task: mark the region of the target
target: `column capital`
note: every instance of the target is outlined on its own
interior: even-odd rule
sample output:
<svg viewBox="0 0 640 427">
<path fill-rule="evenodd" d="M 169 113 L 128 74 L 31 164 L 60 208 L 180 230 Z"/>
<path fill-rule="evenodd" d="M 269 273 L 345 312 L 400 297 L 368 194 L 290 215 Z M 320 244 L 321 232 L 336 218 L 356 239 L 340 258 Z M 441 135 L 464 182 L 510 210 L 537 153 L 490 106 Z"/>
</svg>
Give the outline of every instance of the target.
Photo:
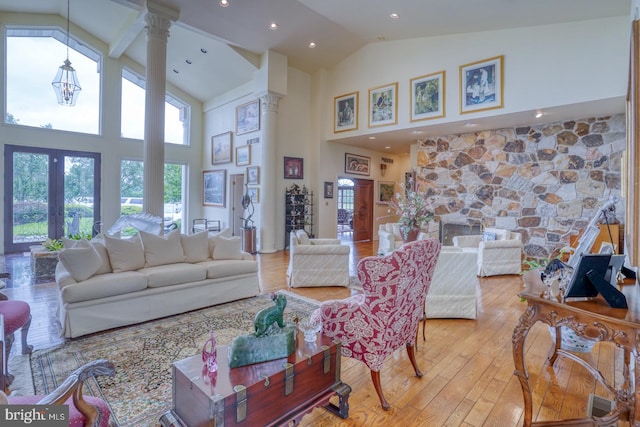
<svg viewBox="0 0 640 427">
<path fill-rule="evenodd" d="M 278 108 L 279 100 L 281 97 L 271 93 L 267 93 L 260 97 L 262 110 L 264 112 L 277 112 Z"/>
<path fill-rule="evenodd" d="M 162 39 L 166 41 L 169 35 L 169 29 L 172 23 L 178 20 L 179 16 L 179 11 L 170 8 L 152 1 L 148 1 L 145 5 L 146 12 L 144 13 L 144 17 L 146 25 L 145 28 L 147 32 L 148 36 Z"/>
</svg>

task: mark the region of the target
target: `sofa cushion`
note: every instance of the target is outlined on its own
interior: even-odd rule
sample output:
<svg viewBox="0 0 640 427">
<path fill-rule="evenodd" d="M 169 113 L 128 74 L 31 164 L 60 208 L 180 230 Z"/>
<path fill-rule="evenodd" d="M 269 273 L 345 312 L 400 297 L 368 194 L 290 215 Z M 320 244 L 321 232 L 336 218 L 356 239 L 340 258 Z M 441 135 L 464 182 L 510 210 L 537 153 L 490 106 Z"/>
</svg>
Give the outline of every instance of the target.
<svg viewBox="0 0 640 427">
<path fill-rule="evenodd" d="M 181 235 L 181 242 L 185 258 L 184 262 L 191 263 L 195 263 L 205 261 L 210 257 L 209 253 L 208 232 L 207 230 L 191 235 Z"/>
<path fill-rule="evenodd" d="M 99 241 L 92 239 L 91 242 L 99 255 L 100 255 L 101 259 L 101 265 L 99 269 L 95 273 L 96 275 L 101 274 L 111 273 L 112 270 L 107 250 L 103 240 Z"/>
<path fill-rule="evenodd" d="M 507 240 L 509 231 L 505 229 L 492 228 L 486 227 L 483 232 L 494 233 L 495 233 L 496 238 L 493 240 Z"/>
<path fill-rule="evenodd" d="M 242 260 L 242 255 L 241 240 L 239 236 L 228 238 L 221 236 L 215 236 L 214 239 L 215 243 L 213 252 L 212 257 L 215 260 Z"/>
<path fill-rule="evenodd" d="M 145 262 L 144 251 L 139 235 L 137 234 L 132 237 L 127 239 L 120 239 L 105 235 L 105 245 L 108 253 L 111 266 L 114 273 L 137 270 L 144 267 Z"/>
<path fill-rule="evenodd" d="M 257 273 L 258 271 L 258 261 L 234 260 L 230 260 L 218 261 L 214 260 L 212 261 L 208 261 L 198 264 L 206 268 L 206 274 L 207 278 L 212 279 L 233 276 L 242 274 Z"/>
<path fill-rule="evenodd" d="M 66 303 L 70 303 L 94 300 L 107 297 L 129 293 L 142 290 L 147 287 L 147 278 L 145 275 L 135 271 L 109 274 L 95 275 L 84 281 L 79 283 L 66 285 L 61 288 L 61 294 L 62 300 Z"/>
<path fill-rule="evenodd" d="M 221 231 L 215 234 L 213 234 L 209 233 L 208 242 L 209 240 L 209 258 L 213 258 L 213 253 L 215 246 L 215 238 L 220 236 L 228 238 L 232 238 L 232 233 L 230 228 L 227 227 Z"/>
<path fill-rule="evenodd" d="M 146 267 L 137 271 L 143 274 L 147 277 L 147 284 L 149 288 L 157 288 L 185 283 L 201 281 L 206 279 L 206 269 L 199 264 L 178 263 L 172 264 Z"/>
<path fill-rule="evenodd" d="M 59 252 L 58 259 L 76 281 L 83 281 L 94 275 L 98 271 L 102 265 L 102 259 L 92 243 L 84 239 L 78 241 L 71 247 L 63 249 Z"/>
<path fill-rule="evenodd" d="M 139 232 L 144 251 L 145 262 L 144 266 L 149 267 L 183 262 L 185 259 L 179 230 L 175 229 L 166 236 L 160 236 L 143 231 Z"/>
<path fill-rule="evenodd" d="M 298 241 L 298 244 L 303 245 L 307 245 L 311 244 L 311 242 L 307 234 L 304 230 L 296 230 L 295 233 L 296 237 Z"/>
</svg>

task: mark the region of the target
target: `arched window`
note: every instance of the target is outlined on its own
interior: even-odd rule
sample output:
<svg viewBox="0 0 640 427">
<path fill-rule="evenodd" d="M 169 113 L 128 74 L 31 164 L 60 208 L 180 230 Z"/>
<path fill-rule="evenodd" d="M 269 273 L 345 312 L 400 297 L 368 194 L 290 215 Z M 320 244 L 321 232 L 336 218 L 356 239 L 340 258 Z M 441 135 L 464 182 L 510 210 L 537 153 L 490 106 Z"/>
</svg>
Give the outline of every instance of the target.
<svg viewBox="0 0 640 427">
<path fill-rule="evenodd" d="M 338 179 L 338 208 L 347 210 L 353 212 L 354 206 L 354 182 L 350 179 L 344 179 L 340 178 L 342 179 Z"/>
</svg>

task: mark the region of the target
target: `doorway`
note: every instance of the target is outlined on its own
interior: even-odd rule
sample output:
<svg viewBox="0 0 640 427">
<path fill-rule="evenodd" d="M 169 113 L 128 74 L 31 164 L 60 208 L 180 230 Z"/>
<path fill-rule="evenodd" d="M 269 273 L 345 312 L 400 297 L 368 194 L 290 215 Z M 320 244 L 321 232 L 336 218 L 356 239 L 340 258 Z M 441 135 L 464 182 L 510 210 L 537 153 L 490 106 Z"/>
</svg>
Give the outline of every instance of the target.
<svg viewBox="0 0 640 427">
<path fill-rule="evenodd" d="M 338 237 L 342 240 L 360 241 L 371 240 L 373 237 L 373 181 L 364 179 L 338 178 L 337 223 L 337 227 Z"/>
<path fill-rule="evenodd" d="M 100 170 L 101 158 L 99 153 L 5 145 L 5 200 L 10 202 L 4 203 L 4 253 L 11 253 L 29 250 L 29 246 L 39 244 L 48 238 L 57 239 L 63 236 L 78 235 L 89 236 L 93 234 L 94 226 L 100 219 Z"/>
</svg>

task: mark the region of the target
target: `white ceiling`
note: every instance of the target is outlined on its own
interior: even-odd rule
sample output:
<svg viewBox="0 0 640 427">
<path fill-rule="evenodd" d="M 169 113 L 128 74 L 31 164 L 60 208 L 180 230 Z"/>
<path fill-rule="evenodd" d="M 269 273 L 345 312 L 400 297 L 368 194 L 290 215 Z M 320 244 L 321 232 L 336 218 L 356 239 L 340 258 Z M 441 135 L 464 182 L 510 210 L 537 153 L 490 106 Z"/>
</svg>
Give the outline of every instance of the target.
<svg viewBox="0 0 640 427">
<path fill-rule="evenodd" d="M 321 68 L 332 66 L 368 43 L 422 37 L 539 25 L 617 16 L 630 16 L 630 0 L 343 0 L 229 0 L 230 6 L 226 8 L 219 7 L 218 0 L 157 0 L 162 4 L 180 12 L 179 21 L 171 28 L 167 54 L 167 79 L 174 85 L 204 102 L 251 80 L 258 64 L 259 54 L 270 49 L 286 55 L 290 66 L 310 73 Z M 112 56 L 126 55 L 142 65 L 146 63 L 146 37 L 140 12 L 145 4 L 144 0 L 71 0 L 70 8 L 71 22 L 108 44 Z M 531 123 L 532 111 L 521 114 L 500 116 L 474 121 L 476 127 L 470 129 L 459 123 L 424 127 L 422 136 L 441 135 Z M 548 111 L 545 122 L 625 111 L 623 100 L 615 99 L 596 104 L 591 103 Z M 57 14 L 66 18 L 67 2 L 63 0 L 0 0 L 0 11 Z M 399 145 L 392 152 L 406 152 L 406 144 L 416 142 L 416 134 L 408 131 L 395 131 L 377 135 L 381 145 Z M 344 138 L 341 142 L 373 148 L 377 144 L 365 135 L 355 138 Z M 280 26 L 276 32 L 267 28 L 273 20 Z M 394 11 L 401 16 L 394 20 L 388 16 Z M 318 45 L 313 50 L 307 46 L 312 40 Z"/>
</svg>

